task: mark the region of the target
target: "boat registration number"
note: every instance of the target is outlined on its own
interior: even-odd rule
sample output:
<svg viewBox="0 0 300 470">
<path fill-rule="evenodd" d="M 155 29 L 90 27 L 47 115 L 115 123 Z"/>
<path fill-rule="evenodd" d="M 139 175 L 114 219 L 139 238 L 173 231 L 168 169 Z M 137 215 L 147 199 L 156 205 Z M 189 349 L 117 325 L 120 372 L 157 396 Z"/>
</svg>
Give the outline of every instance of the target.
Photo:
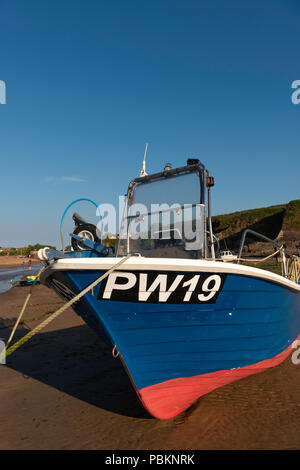
<svg viewBox="0 0 300 470">
<path fill-rule="evenodd" d="M 215 303 L 224 285 L 226 274 L 200 273 L 160 273 L 148 271 L 140 272 L 122 272 L 112 272 L 101 284 L 98 296 L 98 300 L 106 300 L 130 302 L 166 303 L 175 304 L 190 303 L 194 304 L 209 303 Z"/>
</svg>

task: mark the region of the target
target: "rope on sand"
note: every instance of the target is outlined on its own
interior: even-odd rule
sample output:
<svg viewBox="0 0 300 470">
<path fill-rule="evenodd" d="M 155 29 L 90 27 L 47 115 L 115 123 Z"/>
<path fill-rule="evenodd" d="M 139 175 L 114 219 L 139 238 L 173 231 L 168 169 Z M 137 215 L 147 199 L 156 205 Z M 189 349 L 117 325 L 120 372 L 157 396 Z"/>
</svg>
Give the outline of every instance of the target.
<svg viewBox="0 0 300 470">
<path fill-rule="evenodd" d="M 0 363 L 6 357 L 10 355 L 21 346 L 40 331 L 62 313 L 71 306 L 103 280 L 111 273 L 120 266 L 128 259 L 133 255 L 130 254 L 125 257 L 121 259 L 118 263 L 108 270 L 105 274 L 101 276 L 78 294 L 55 312 L 43 322 L 41 323 L 22 338 L 6 350 L 2 350 L 0 354 Z M 25 308 L 27 304 L 25 300 Z M 22 310 L 25 310 L 24 306 Z"/>
<path fill-rule="evenodd" d="M 29 294 L 27 296 L 18 318 L 14 326 L 10 336 L 6 344 L 6 348 L 9 345 L 13 338 L 15 332 L 23 315 L 29 300 L 32 294 L 33 287 L 34 287 L 40 275 L 45 268 L 45 266 L 42 266 L 42 267 L 36 276 L 30 288 Z"/>
</svg>

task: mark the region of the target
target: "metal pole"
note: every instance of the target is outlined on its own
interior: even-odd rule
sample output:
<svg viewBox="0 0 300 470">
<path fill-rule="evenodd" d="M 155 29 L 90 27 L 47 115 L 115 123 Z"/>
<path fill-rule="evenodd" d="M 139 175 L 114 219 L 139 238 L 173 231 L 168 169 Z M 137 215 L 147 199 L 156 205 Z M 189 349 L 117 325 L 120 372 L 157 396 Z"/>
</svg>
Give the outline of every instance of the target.
<svg viewBox="0 0 300 470">
<path fill-rule="evenodd" d="M 297 260 L 294 256 L 294 263 L 295 277 L 295 281 L 297 284 L 298 280 L 298 275 L 297 264 Z"/>
<path fill-rule="evenodd" d="M 285 251 L 283 247 L 282 249 L 282 257 L 283 265 L 284 277 L 287 278 L 288 278 L 287 272 L 286 261 Z"/>
<path fill-rule="evenodd" d="M 209 228 L 211 243 L 211 253 L 212 259 L 216 260 L 215 259 L 215 256 L 214 243 L 212 227 L 211 216 L 210 206 L 211 202 L 210 188 L 208 188 L 208 216 Z"/>
</svg>

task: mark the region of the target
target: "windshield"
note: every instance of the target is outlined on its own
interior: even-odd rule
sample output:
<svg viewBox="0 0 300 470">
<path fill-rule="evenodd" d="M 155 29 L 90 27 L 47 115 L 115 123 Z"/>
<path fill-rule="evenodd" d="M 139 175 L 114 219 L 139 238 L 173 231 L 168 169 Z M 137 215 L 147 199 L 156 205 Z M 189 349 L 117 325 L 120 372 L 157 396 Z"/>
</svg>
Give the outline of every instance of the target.
<svg viewBox="0 0 300 470">
<path fill-rule="evenodd" d="M 167 204 L 170 206 L 173 204 L 185 205 L 183 204 L 196 204 L 201 202 L 201 195 L 200 180 L 197 173 L 194 172 L 170 177 L 163 177 L 153 181 L 138 184 L 134 187 L 130 201 L 131 205 L 134 204 L 141 203 L 147 206 L 149 212 L 152 204 Z"/>
<path fill-rule="evenodd" d="M 140 182 L 134 185 L 129 197 L 126 210 L 123 219 L 119 239 L 118 256 L 122 256 L 128 253 L 139 253 L 143 256 L 152 257 L 197 258 L 203 257 L 205 225 L 205 205 L 200 203 L 203 199 L 199 174 L 195 172 L 191 172 L 172 176 L 163 176 L 152 181 Z"/>
</svg>

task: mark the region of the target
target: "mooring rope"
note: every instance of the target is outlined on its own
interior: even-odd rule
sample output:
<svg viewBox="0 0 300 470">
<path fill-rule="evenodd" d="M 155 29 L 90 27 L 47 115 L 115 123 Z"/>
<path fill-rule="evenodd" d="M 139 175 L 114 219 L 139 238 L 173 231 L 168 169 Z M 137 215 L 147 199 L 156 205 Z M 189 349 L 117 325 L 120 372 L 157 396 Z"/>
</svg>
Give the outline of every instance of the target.
<svg viewBox="0 0 300 470">
<path fill-rule="evenodd" d="M 300 278 L 300 258 L 297 256 L 293 255 L 292 258 L 291 262 L 291 266 L 289 268 L 289 278 L 295 282 L 298 283 L 298 281 Z M 295 265 L 296 263 L 296 267 Z"/>
<path fill-rule="evenodd" d="M 15 332 L 23 315 L 29 300 L 32 294 L 33 287 L 34 287 L 40 275 L 45 268 L 45 266 L 42 266 L 42 267 L 39 271 L 31 286 L 29 293 L 26 298 L 23 306 L 20 313 L 18 318 L 14 326 L 10 336 L 6 344 L 6 348 L 9 345 L 13 338 Z"/>
<path fill-rule="evenodd" d="M 263 262 L 275 256 L 281 252 L 283 248 L 283 244 L 277 251 L 273 253 L 262 259 L 254 259 L 238 258 L 239 261 L 246 261 L 252 263 L 258 264 Z"/>
<path fill-rule="evenodd" d="M 261 263 L 275 256 L 282 251 L 283 247 L 283 244 L 277 251 L 273 253 L 262 259 L 260 259 L 240 258 L 230 259 L 227 261 L 231 262 L 244 261 L 250 263 L 254 263 L 256 264 Z M 215 258 L 216 261 L 223 261 L 224 263 L 224 259 L 222 258 Z"/>
<path fill-rule="evenodd" d="M 43 322 L 33 329 L 22 338 L 6 350 L 2 350 L 0 354 L 0 364 L 6 356 L 7 357 L 10 355 L 17 349 L 40 331 L 52 321 L 56 318 L 68 308 L 76 302 L 87 293 L 103 280 L 111 273 L 120 266 L 128 259 L 133 255 L 129 253 L 127 256 L 121 259 L 118 263 L 108 270 L 105 274 L 101 276 L 96 280 L 88 286 L 73 298 L 61 307 Z"/>
</svg>

